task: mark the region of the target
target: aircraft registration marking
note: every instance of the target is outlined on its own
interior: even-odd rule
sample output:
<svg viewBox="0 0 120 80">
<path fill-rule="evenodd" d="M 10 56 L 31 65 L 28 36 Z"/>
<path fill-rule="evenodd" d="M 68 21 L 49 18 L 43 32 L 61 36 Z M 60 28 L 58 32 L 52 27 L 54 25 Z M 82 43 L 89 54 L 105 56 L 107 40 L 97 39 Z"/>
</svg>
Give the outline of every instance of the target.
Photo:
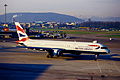
<svg viewBox="0 0 120 80">
<path fill-rule="evenodd" d="M 91 48 L 87 48 L 75 47 L 75 49 L 82 50 L 94 50 Z"/>
</svg>

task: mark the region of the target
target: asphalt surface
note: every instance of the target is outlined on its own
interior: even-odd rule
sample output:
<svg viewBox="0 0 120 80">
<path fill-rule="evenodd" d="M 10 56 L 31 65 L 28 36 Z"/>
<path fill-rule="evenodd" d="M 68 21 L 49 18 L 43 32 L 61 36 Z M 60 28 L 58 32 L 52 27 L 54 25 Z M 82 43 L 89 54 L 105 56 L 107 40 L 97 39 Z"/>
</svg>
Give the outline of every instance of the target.
<svg viewBox="0 0 120 80">
<path fill-rule="evenodd" d="M 120 80 L 120 49 L 118 45 L 119 41 L 119 40 L 111 42 L 106 39 L 98 39 L 102 42 L 103 41 L 107 42 L 105 44 L 109 45 L 110 48 L 112 53 L 110 54 L 104 55 L 100 55 L 98 60 L 96 61 L 94 61 L 94 55 L 88 54 L 82 54 L 79 56 L 69 54 L 65 54 L 64 56 L 57 58 L 58 57 L 50 58 L 46 58 L 47 51 L 41 51 L 31 50 L 23 48 L 19 48 L 15 42 L 9 40 L 3 41 L 5 40 L 1 40 L 0 45 L 0 80 L 51 80 L 49 79 L 54 80 Z M 80 38 L 82 39 L 75 39 L 78 40 L 88 40 L 84 38 Z M 69 38 L 68 40 L 70 40 Z"/>
</svg>

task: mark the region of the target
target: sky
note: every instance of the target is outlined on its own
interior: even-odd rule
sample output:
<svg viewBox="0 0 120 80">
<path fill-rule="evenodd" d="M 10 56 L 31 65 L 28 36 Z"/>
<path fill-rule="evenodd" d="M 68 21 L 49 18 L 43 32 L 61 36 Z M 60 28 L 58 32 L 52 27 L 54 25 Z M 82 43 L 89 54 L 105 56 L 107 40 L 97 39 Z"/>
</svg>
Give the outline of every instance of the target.
<svg viewBox="0 0 120 80">
<path fill-rule="evenodd" d="M 4 4 L 5 4 L 9 5 L 7 7 L 7 13 L 22 12 L 37 12 L 35 13 L 42 12 L 52 12 L 66 14 L 79 17 L 84 16 L 84 17 L 89 16 L 90 16 L 109 17 L 107 16 L 116 17 L 120 17 L 120 0 L 0 0 L 0 14 L 3 14 L 4 12 Z"/>
</svg>

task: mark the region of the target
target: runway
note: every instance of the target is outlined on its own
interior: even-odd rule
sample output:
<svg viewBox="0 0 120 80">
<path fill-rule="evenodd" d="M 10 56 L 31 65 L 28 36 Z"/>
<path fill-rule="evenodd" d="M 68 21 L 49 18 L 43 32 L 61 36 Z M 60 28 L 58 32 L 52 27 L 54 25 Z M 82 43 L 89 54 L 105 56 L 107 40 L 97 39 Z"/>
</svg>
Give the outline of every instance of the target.
<svg viewBox="0 0 120 80">
<path fill-rule="evenodd" d="M 28 49 L 16 47 L 17 45 L 16 43 L 12 42 L 0 42 L 0 80 L 40 80 L 62 80 L 120 80 L 120 50 L 117 48 L 111 48 L 112 52 L 111 54 L 105 55 L 100 55 L 98 61 L 94 61 L 94 55 L 86 54 L 82 54 L 79 56 L 74 55 L 66 54 L 64 56 L 57 58 L 56 57 L 52 58 L 46 58 L 47 51 L 43 51 L 29 50 Z"/>
</svg>

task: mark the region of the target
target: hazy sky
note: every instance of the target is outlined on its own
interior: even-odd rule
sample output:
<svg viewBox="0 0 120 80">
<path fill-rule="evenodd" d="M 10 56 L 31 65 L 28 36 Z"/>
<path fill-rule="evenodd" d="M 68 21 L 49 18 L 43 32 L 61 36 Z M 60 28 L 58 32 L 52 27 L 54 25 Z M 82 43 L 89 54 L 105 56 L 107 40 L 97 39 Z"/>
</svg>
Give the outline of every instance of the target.
<svg viewBox="0 0 120 80">
<path fill-rule="evenodd" d="M 11 13 L 14 12 L 54 12 L 58 13 L 74 15 L 75 16 L 107 16 L 120 17 L 120 0 L 0 0 L 0 14 L 4 13 L 4 4 L 5 4 L 9 5 L 7 7 L 7 12 Z"/>
</svg>

